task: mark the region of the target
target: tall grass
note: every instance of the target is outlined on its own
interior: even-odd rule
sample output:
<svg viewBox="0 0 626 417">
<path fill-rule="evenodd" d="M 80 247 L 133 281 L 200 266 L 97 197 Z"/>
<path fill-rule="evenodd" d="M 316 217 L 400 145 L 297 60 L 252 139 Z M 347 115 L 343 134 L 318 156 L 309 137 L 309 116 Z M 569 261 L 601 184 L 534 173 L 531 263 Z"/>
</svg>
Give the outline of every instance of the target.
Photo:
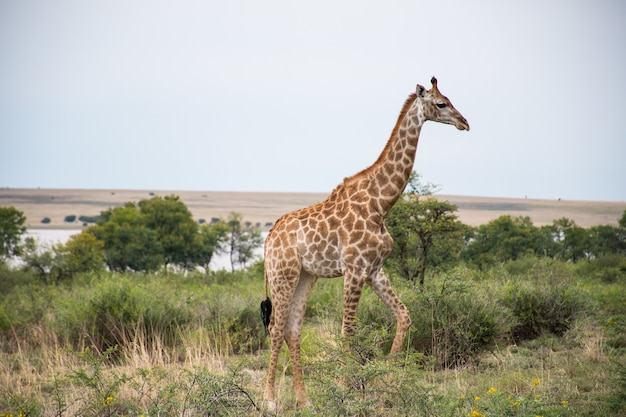
<svg viewBox="0 0 626 417">
<path fill-rule="evenodd" d="M 618 415 L 626 411 L 622 401 L 626 359 L 626 345 L 623 334 L 626 312 L 626 277 L 605 278 L 602 264 L 573 265 L 528 257 L 481 272 L 461 267 L 428 277 L 425 287 L 416 287 L 392 275 L 393 286 L 410 309 L 413 324 L 403 352 L 391 357 L 387 355 L 394 333 L 394 316 L 370 290 L 364 292 L 359 310 L 357 332 L 348 344 L 340 337 L 342 280 L 319 280 L 307 307 L 303 341 L 305 378 L 312 403 L 310 410 L 295 410 L 289 360 L 284 350 L 280 357 L 278 384 L 283 415 L 427 415 L 542 416 Z M 199 274 L 86 274 L 64 286 L 43 286 L 23 276 L 3 283 L 6 291 L 0 298 L 0 414 L 40 416 L 189 415 L 266 415 L 262 397 L 268 351 L 258 307 L 263 295 L 263 279 L 258 267 L 246 272 Z M 6 269 L 0 276 L 13 276 Z M 613 260 L 607 268 L 616 268 Z"/>
</svg>

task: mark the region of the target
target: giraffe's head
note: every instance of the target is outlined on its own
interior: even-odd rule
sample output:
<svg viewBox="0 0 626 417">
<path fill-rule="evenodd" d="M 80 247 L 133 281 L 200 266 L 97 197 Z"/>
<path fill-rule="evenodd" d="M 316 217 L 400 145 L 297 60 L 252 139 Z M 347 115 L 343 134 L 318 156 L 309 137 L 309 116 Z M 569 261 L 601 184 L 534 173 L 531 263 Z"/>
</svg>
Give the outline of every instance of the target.
<svg viewBox="0 0 626 417">
<path fill-rule="evenodd" d="M 470 130 L 468 122 L 454 107 L 448 98 L 441 94 L 437 86 L 437 79 L 433 76 L 431 80 L 432 87 L 429 91 L 422 86 L 418 84 L 416 88 L 417 100 L 421 105 L 425 119 L 447 124 L 453 125 L 460 130 Z"/>
</svg>

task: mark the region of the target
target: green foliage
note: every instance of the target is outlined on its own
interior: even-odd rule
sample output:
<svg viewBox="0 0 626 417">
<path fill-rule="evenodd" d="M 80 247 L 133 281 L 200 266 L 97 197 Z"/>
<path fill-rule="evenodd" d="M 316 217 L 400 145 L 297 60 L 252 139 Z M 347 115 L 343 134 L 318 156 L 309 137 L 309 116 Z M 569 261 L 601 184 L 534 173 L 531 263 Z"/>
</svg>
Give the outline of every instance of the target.
<svg viewBox="0 0 626 417">
<path fill-rule="evenodd" d="M 251 260 L 253 250 L 261 245 L 260 232 L 248 224 L 241 225 L 241 216 L 233 213 L 228 223 L 220 221 L 199 226 L 193 219 L 191 213 L 182 201 L 176 196 L 156 197 L 146 200 L 142 200 L 137 204 L 130 202 L 121 207 L 112 208 L 101 213 L 102 219 L 94 226 L 89 227 L 88 231 L 104 243 L 104 260 L 110 270 L 121 272 L 130 271 L 140 271 L 149 272 L 158 270 L 162 266 L 172 266 L 183 269 L 192 270 L 197 266 L 202 266 L 206 271 L 214 255 L 222 252 L 227 243 L 233 264 L 237 262 L 244 265 Z"/>
<path fill-rule="evenodd" d="M 572 283 L 572 278 L 557 268 L 546 268 L 544 263 L 538 263 L 534 270 L 530 270 L 530 279 L 512 282 L 505 287 L 502 302 L 512 313 L 515 319 L 515 323 L 511 331 L 514 340 L 524 340 L 533 339 L 546 332 L 561 336 L 571 327 L 574 321 L 586 308 L 581 292 Z"/>
<path fill-rule="evenodd" d="M 579 275 L 586 278 L 596 278 L 607 284 L 613 283 L 626 280 L 626 256 L 614 254 L 610 254 L 600 256 L 594 259 L 585 260 L 577 264 L 577 268 L 576 270 Z"/>
<path fill-rule="evenodd" d="M 474 231 L 465 250 L 462 255 L 463 259 L 483 268 L 510 260 L 514 260 L 529 255 L 542 254 L 553 249 L 541 245 L 552 240 L 545 236 L 546 229 L 539 229 L 535 227 L 529 217 L 512 217 L 508 215 L 503 215 L 483 225 L 478 226 Z"/>
<path fill-rule="evenodd" d="M 21 253 L 21 238 L 27 229 L 25 225 L 26 219 L 24 213 L 14 207 L 0 207 L 0 262 L 4 262 L 8 258 L 20 255 Z"/>
<path fill-rule="evenodd" d="M 171 347 L 178 343 L 180 330 L 192 320 L 192 314 L 183 294 L 174 294 L 166 287 L 142 284 L 121 277 L 114 280 L 106 280 L 96 285 L 89 297 L 77 302 L 75 306 L 64 303 L 64 308 L 69 308 L 63 326 L 75 345 L 80 346 L 83 335 L 88 334 L 88 342 L 100 352 L 115 346 L 126 347 L 140 340 L 149 348 L 156 346 Z M 75 309 L 85 312 L 86 316 L 72 314 Z"/>
<path fill-rule="evenodd" d="M 237 266 L 244 268 L 248 263 L 254 259 L 254 250 L 263 244 L 261 233 L 258 227 L 249 222 L 243 222 L 242 216 L 238 213 L 232 212 L 229 216 L 226 222 L 228 229 L 228 239 L 225 243 L 225 251 L 230 255 L 231 269 L 233 272 Z"/>
<path fill-rule="evenodd" d="M 458 261 L 460 252 L 463 246 L 466 227 L 458 220 L 455 212 L 458 206 L 429 197 L 420 199 L 418 194 L 407 194 L 397 202 L 390 212 L 386 220 L 386 226 L 394 241 L 394 245 L 391 253 L 385 262 L 399 274 L 410 281 L 418 280 L 420 284 L 424 284 L 426 269 L 445 266 L 451 267 Z"/>
<path fill-rule="evenodd" d="M 588 231 L 583 228 L 576 225 L 574 221 L 566 218 L 561 218 L 553 221 L 553 227 L 555 231 L 555 236 L 560 243 L 560 249 L 557 255 L 559 259 L 571 261 L 575 262 L 580 260 L 586 258 L 588 252 L 590 247 L 590 236 Z"/>
<path fill-rule="evenodd" d="M 421 288 L 396 277 L 395 289 L 411 311 L 413 323 L 405 350 L 393 356 L 386 355 L 393 337 L 393 316 L 371 290 L 364 291 L 354 338 L 340 338 L 342 281 L 320 280 L 313 292 L 305 323 L 303 358 L 306 384 L 312 404 L 308 410 L 294 410 L 290 366 L 284 350 L 279 365 L 280 414 L 296 416 L 321 415 L 405 416 L 409 415 L 444 416 L 469 415 L 528 416 L 622 415 L 623 399 L 626 307 L 624 280 L 606 283 L 596 274 L 579 273 L 583 265 L 530 257 L 524 257 L 483 271 L 459 268 L 435 275 Z M 268 346 L 257 310 L 263 282 L 258 263 L 251 271 L 168 274 L 82 274 L 62 286 L 21 284 L 29 276 L 21 271 L 3 270 L 12 283 L 0 297 L 0 369 L 7 384 L 0 386 L 0 413 L 65 416 L 82 415 L 271 415 L 263 409 L 262 395 L 268 352 L 258 350 Z M 545 297 L 554 301 L 576 299 L 576 313 L 562 337 L 547 330 L 535 340 L 511 342 L 511 333 L 520 320 L 505 300 L 519 287 L 522 301 L 547 291 L 556 286 L 562 290 Z M 110 338 L 108 350 L 101 335 L 124 327 L 123 337 Z M 615 259 L 595 263 L 594 270 L 617 265 Z M 109 332 L 97 328 L 96 314 Z M 453 372 L 442 369 L 457 365 Z"/>
<path fill-rule="evenodd" d="M 86 230 L 104 243 L 104 261 L 110 270 L 119 272 L 130 271 L 153 271 L 159 268 L 164 262 L 163 249 L 158 240 L 158 235 L 157 231 L 150 229 L 145 223 L 144 217 L 134 203 L 127 203 L 122 207 L 112 208 L 102 213 L 104 220 L 96 225 L 90 227 Z"/>
<path fill-rule="evenodd" d="M 102 253 L 103 243 L 90 234 L 83 232 L 71 236 L 65 244 L 59 243 L 43 248 L 39 247 L 33 238 L 26 238 L 22 259 L 25 263 L 23 268 L 36 274 L 43 283 L 52 284 L 71 279 L 78 273 L 100 273 L 103 269 L 103 257 Z"/>
<path fill-rule="evenodd" d="M 79 366 L 70 373 L 66 378 L 76 386 L 86 388 L 88 393 L 77 413 L 82 416 L 108 416 L 119 415 L 120 411 L 120 403 L 118 400 L 121 386 L 130 380 L 130 377 L 116 372 L 106 373 L 105 368 L 110 362 L 113 355 L 117 349 L 112 347 L 97 355 L 92 349 L 88 348 L 85 349 L 77 355 L 80 360 Z M 65 405 L 61 402 L 58 410 L 61 414 Z"/>
<path fill-rule="evenodd" d="M 506 337 L 511 316 L 509 312 L 482 291 L 473 288 L 472 283 L 458 275 L 451 275 L 438 284 L 433 286 L 418 294 L 409 307 L 414 325 L 410 343 L 412 348 L 427 355 L 435 369 L 453 368 L 470 363 L 482 352 L 494 346 L 499 341 Z"/>
<path fill-rule="evenodd" d="M 138 205 L 142 216 L 143 224 L 149 229 L 156 232 L 156 238 L 162 251 L 162 255 L 166 265 L 172 264 L 185 268 L 196 266 L 196 254 L 198 250 L 198 224 L 194 221 L 191 213 L 178 196 L 171 196 L 161 197 L 157 196 L 147 200 L 141 200 Z"/>
<path fill-rule="evenodd" d="M 193 372 L 189 372 L 183 389 L 188 393 L 184 406 L 186 414 L 195 415 L 218 416 L 249 415 L 258 415 L 262 410 L 256 400 L 246 387 L 248 381 L 247 374 L 236 368 L 225 376 L 219 376 L 206 370 L 197 370 Z"/>
<path fill-rule="evenodd" d="M 425 286 L 419 291 L 398 282 L 394 285 L 399 295 L 410 311 L 412 323 L 411 330 L 407 343 L 411 350 L 425 354 L 428 362 L 436 369 L 453 368 L 470 363 L 480 353 L 494 346 L 497 342 L 506 338 L 511 317 L 511 313 L 500 305 L 491 295 L 487 295 L 456 271 L 452 271 L 443 275 L 442 279 Z M 389 309 L 372 294 L 368 292 L 359 309 L 359 321 L 365 323 L 374 323 L 391 336 L 385 339 L 385 350 L 390 348 L 393 331 L 391 327 L 395 321 Z"/>
<path fill-rule="evenodd" d="M 197 264 L 203 267 L 205 271 L 208 271 L 210 263 L 214 255 L 217 255 L 223 252 L 222 246 L 228 235 L 229 228 L 225 222 L 219 221 L 208 224 L 202 224 L 199 229 L 198 244 L 198 250 L 196 256 L 196 260 Z"/>
<path fill-rule="evenodd" d="M 78 220 L 84 223 L 95 223 L 103 219 L 101 215 L 94 216 L 90 216 L 82 215 L 78 217 Z"/>
</svg>

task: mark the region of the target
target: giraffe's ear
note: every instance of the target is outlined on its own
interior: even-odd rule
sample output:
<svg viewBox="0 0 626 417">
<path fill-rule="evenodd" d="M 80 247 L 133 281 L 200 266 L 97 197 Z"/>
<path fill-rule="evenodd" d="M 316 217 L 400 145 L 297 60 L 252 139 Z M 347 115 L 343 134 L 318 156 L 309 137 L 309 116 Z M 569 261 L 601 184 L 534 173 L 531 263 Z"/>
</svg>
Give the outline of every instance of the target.
<svg viewBox="0 0 626 417">
<path fill-rule="evenodd" d="M 420 97 L 424 97 L 425 87 L 419 84 L 417 84 L 416 89 L 416 94 Z"/>
</svg>

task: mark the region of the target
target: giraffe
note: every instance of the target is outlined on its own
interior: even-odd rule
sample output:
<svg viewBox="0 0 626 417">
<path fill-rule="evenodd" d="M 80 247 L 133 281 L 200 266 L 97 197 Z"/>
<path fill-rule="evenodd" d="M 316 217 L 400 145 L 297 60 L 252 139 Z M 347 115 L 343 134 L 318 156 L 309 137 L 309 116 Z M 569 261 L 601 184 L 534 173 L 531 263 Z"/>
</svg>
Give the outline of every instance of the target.
<svg viewBox="0 0 626 417">
<path fill-rule="evenodd" d="M 429 120 L 453 125 L 460 130 L 469 130 L 469 123 L 438 90 L 436 77 L 432 77 L 430 91 L 418 84 L 415 92 L 410 95 L 402 108 L 392 133 L 379 157 L 372 165 L 352 176 L 344 179 L 325 200 L 315 205 L 288 213 L 279 218 L 266 237 L 264 249 L 265 265 L 265 298 L 261 306 L 263 318 L 271 340 L 271 350 L 265 394 L 269 409 L 275 409 L 275 379 L 278 356 L 284 340 L 288 347 L 292 367 L 297 407 L 307 405 L 300 355 L 301 333 L 307 300 L 318 278 L 344 277 L 342 335 L 347 336 L 353 334 L 357 308 L 364 284 L 368 284 L 372 289 L 393 312 L 396 320 L 396 332 L 390 353 L 399 352 L 410 325 L 409 311 L 393 290 L 382 269 L 383 262 L 391 251 L 393 242 L 384 224 L 385 217 L 404 191 L 412 171 L 420 132 L 425 121 Z"/>
</svg>

